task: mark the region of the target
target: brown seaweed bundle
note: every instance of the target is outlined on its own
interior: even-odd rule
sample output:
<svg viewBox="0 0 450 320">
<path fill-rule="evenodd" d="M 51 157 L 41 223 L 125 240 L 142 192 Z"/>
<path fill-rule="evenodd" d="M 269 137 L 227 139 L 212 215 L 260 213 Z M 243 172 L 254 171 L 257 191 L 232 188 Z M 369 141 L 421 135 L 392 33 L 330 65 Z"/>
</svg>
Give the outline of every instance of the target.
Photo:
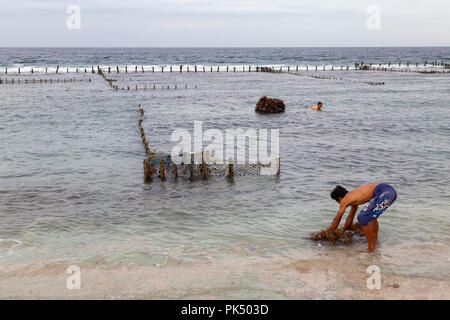
<svg viewBox="0 0 450 320">
<path fill-rule="evenodd" d="M 316 241 L 327 241 L 332 244 L 341 243 L 347 244 L 351 244 L 353 240 L 353 234 L 364 235 L 363 231 L 361 227 L 358 223 L 353 223 L 344 233 L 341 228 L 331 231 L 327 229 L 321 230 L 311 235 L 311 240 Z"/>
<path fill-rule="evenodd" d="M 261 97 L 256 105 L 255 111 L 259 113 L 267 114 L 270 113 L 281 113 L 285 112 L 285 105 L 283 101 L 279 99 L 273 98 L 267 98 L 266 96 L 262 96 L 264 97 Z"/>
<path fill-rule="evenodd" d="M 363 235 L 364 235 L 364 232 L 362 228 L 359 224 L 360 223 L 354 222 L 348 229 L 348 230 L 353 232 L 354 234 Z"/>
</svg>

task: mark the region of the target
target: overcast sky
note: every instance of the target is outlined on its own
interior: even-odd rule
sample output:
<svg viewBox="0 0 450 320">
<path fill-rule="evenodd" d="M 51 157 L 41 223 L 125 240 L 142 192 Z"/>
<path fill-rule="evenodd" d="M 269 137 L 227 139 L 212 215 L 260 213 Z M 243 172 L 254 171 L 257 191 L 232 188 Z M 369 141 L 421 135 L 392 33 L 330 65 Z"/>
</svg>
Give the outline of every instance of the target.
<svg viewBox="0 0 450 320">
<path fill-rule="evenodd" d="M 230 0 L 39 0 L 0 0 L 0 46 L 41 46 L 45 47 L 88 46 L 191 47 L 312 46 L 450 46 L 450 0 L 444 0 Z M 68 14 L 66 9 L 71 5 L 77 5 L 81 10 L 81 28 L 72 30 L 67 27 Z M 379 29 L 368 29 L 367 20 L 375 16 L 366 11 L 373 4 L 380 9 Z"/>
</svg>

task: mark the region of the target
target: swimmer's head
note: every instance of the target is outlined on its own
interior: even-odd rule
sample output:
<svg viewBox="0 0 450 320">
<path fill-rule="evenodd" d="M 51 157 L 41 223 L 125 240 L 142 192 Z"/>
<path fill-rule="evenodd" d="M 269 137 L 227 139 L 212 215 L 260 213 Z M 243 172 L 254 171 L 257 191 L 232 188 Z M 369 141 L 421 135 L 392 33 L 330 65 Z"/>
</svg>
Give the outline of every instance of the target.
<svg viewBox="0 0 450 320">
<path fill-rule="evenodd" d="M 339 185 L 337 185 L 334 190 L 330 193 L 332 199 L 333 199 L 339 203 L 340 203 L 341 199 L 345 197 L 345 196 L 348 192 L 345 188 Z"/>
<path fill-rule="evenodd" d="M 317 104 L 317 105 L 319 109 L 320 110 L 322 106 L 322 102 L 319 101 Z"/>
</svg>

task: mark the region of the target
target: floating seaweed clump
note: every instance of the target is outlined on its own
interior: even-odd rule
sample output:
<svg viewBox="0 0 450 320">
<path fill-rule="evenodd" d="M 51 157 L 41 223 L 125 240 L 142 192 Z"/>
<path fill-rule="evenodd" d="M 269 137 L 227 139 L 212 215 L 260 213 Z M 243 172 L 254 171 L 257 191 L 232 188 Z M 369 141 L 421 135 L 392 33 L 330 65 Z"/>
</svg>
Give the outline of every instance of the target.
<svg viewBox="0 0 450 320">
<path fill-rule="evenodd" d="M 354 234 L 363 235 L 363 231 L 361 227 L 358 223 L 353 223 L 344 233 L 341 228 L 331 231 L 327 229 L 321 230 L 311 235 L 311 240 L 316 241 L 327 241 L 333 244 L 339 243 L 350 244 L 352 243 Z"/>
<path fill-rule="evenodd" d="M 285 112 L 285 105 L 283 101 L 279 99 L 272 98 L 268 98 L 264 96 L 259 99 L 255 109 L 256 112 L 265 114 L 272 113 L 281 113 Z"/>
</svg>

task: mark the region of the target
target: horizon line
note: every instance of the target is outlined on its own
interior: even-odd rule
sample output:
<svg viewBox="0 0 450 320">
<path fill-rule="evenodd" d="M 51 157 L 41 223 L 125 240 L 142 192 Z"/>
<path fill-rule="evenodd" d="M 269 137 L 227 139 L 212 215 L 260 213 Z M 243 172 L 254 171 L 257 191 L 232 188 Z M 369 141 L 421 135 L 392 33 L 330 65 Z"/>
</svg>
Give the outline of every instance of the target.
<svg viewBox="0 0 450 320">
<path fill-rule="evenodd" d="M 21 48 L 19 49 L 27 48 L 34 49 L 32 48 L 43 49 L 54 49 L 87 48 L 98 49 L 119 48 L 142 49 L 234 49 L 257 48 L 265 49 L 278 48 L 294 49 L 295 48 L 450 48 L 450 45 L 430 45 L 418 46 L 414 45 L 402 46 L 391 46 L 388 45 L 384 46 L 0 46 L 0 49 L 12 49 Z"/>
</svg>

